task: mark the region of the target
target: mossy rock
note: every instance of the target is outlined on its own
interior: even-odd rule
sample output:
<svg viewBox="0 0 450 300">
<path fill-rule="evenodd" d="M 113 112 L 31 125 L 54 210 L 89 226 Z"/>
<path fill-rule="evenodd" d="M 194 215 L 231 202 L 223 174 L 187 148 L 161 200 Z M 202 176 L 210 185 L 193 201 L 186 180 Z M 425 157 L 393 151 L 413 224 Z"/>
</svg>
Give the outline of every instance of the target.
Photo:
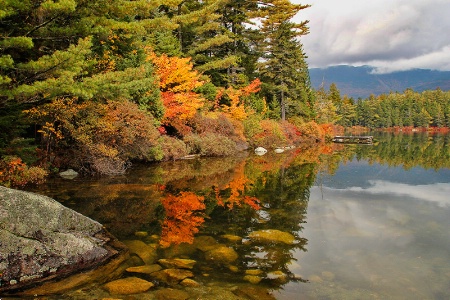
<svg viewBox="0 0 450 300">
<path fill-rule="evenodd" d="M 295 244 L 295 237 L 290 233 L 272 229 L 268 229 L 266 230 L 261 230 L 250 233 L 248 237 L 252 240 L 255 241 L 266 243 L 282 243 L 290 245 Z"/>
<path fill-rule="evenodd" d="M 238 255 L 236 251 L 232 248 L 224 246 L 220 246 L 218 247 L 213 249 L 206 252 L 205 251 L 205 256 L 206 260 L 215 262 L 221 264 L 230 264 L 237 260 L 238 259 Z"/>
</svg>

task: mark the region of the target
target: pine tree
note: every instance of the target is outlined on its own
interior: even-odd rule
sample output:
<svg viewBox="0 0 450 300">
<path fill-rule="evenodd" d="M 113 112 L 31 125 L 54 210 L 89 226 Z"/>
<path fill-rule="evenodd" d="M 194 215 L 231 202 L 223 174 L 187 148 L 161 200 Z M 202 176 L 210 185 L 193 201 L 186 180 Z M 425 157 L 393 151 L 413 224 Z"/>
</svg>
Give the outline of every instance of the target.
<svg viewBox="0 0 450 300">
<path fill-rule="evenodd" d="M 309 79 L 308 68 L 305 60 L 306 56 L 303 51 L 299 38 L 308 32 L 307 26 L 307 21 L 297 24 L 291 21 L 292 17 L 301 10 L 310 6 L 308 5 L 295 5 L 286 0 L 265 1 L 261 6 L 257 15 L 260 19 L 262 25 L 261 30 L 262 39 L 260 43 L 260 51 L 262 54 L 262 61 L 259 67 L 259 72 L 265 88 L 266 98 L 270 99 L 274 96 L 279 102 L 281 109 L 280 115 L 283 121 L 288 116 L 294 115 L 306 117 L 311 117 L 313 100 Z"/>
</svg>

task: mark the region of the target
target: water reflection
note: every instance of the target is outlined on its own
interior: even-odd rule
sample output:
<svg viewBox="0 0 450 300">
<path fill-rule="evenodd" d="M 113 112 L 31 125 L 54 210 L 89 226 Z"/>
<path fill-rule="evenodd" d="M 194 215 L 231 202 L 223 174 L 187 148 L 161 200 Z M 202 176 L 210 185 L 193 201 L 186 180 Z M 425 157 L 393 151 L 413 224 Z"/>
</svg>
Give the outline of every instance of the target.
<svg viewBox="0 0 450 300">
<path fill-rule="evenodd" d="M 302 232 L 308 241 L 308 252 L 296 252 L 295 257 L 302 263 L 294 270 L 310 281 L 307 285 L 288 284 L 282 292 L 276 293 L 277 299 L 296 299 L 298 294 L 307 295 L 307 299 L 448 299 L 450 295 L 450 237 L 450 201 L 448 196 L 450 191 L 450 171 L 446 166 L 449 159 L 439 158 L 444 167 L 430 169 L 429 160 L 437 157 L 422 157 L 413 161 L 390 158 L 391 162 L 395 161 L 396 167 L 386 165 L 387 156 L 376 157 L 376 153 L 385 153 L 375 146 L 371 148 L 350 146 L 352 151 L 347 148 L 341 148 L 337 155 L 343 158 L 336 167 L 336 160 L 329 157 L 330 162 L 325 165 L 332 170 L 332 174 L 322 171 L 315 185 L 310 189 L 311 193 L 308 205 L 307 218 L 308 222 Z M 435 148 L 428 143 L 424 145 L 415 144 L 410 146 L 417 149 Z M 434 141 L 424 135 L 417 138 L 423 141 Z M 399 137 L 401 141 L 411 137 Z M 447 153 L 447 148 L 439 151 Z M 381 140 L 382 148 L 386 146 Z M 393 146 L 399 145 L 394 141 Z"/>
<path fill-rule="evenodd" d="M 227 291 L 243 297 L 243 288 L 262 288 L 261 297 L 271 291 L 276 299 L 412 299 L 447 299 L 450 294 L 450 234 L 450 201 L 447 196 L 450 191 L 450 157 L 447 136 L 404 135 L 390 136 L 379 135 L 375 146 L 326 145 L 313 149 L 294 149 L 281 154 L 269 153 L 261 157 L 247 152 L 239 156 L 219 159 L 195 159 L 135 167 L 127 176 L 109 178 L 80 178 L 70 181 L 56 178 L 39 191 L 60 201 L 64 204 L 102 223 L 115 235 L 130 245 L 142 245 L 155 251 L 155 256 L 144 261 L 135 250 L 131 264 L 156 263 L 162 258 L 186 258 L 197 261 L 193 271 L 194 280 L 214 294 L 210 287 L 227 287 Z M 174 282 L 163 282 L 149 275 L 124 272 L 123 277 L 139 276 L 145 279 L 159 282 L 158 288 L 171 287 L 188 291 L 193 298 L 200 297 L 198 292 Z M 100 288 L 92 288 L 98 298 L 109 296 Z"/>
</svg>

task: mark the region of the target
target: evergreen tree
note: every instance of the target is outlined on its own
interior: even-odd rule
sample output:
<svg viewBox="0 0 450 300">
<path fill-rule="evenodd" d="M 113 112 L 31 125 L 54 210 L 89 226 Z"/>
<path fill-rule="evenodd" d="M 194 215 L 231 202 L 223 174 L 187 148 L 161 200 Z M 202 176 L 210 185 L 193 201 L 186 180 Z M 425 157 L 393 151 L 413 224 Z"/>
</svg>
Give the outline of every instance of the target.
<svg viewBox="0 0 450 300">
<path fill-rule="evenodd" d="M 337 122 L 338 124 L 343 126 L 346 127 L 350 127 L 356 124 L 356 107 L 352 98 L 349 98 L 345 95 L 342 100 L 341 104 L 338 111 L 340 118 Z"/>
<path fill-rule="evenodd" d="M 222 13 L 228 2 L 227 0 L 213 0 L 205 1 L 187 0 L 180 3 L 177 8 L 177 15 L 174 19 L 180 26 L 177 33 L 184 55 L 192 58 L 197 70 L 205 74 L 210 76 L 213 83 L 218 86 L 227 86 L 227 77 L 223 76 L 230 67 L 238 64 L 238 57 L 232 52 L 227 50 L 233 43 L 233 33 L 224 25 Z"/>
<path fill-rule="evenodd" d="M 310 6 L 308 5 L 295 5 L 283 0 L 276 0 L 274 1 L 267 1 L 262 4 L 258 14 L 262 23 L 261 31 L 262 39 L 260 45 L 262 60 L 259 67 L 259 73 L 264 84 L 266 97 L 268 99 L 275 98 L 279 102 L 281 109 L 280 116 L 283 121 L 288 116 L 296 115 L 308 118 L 312 117 L 313 96 L 310 87 L 308 68 L 305 60 L 306 56 L 303 51 L 299 38 L 308 32 L 307 26 L 307 21 L 297 24 L 291 21 L 292 17 L 301 10 Z M 290 111 L 288 106 L 293 107 Z"/>
</svg>

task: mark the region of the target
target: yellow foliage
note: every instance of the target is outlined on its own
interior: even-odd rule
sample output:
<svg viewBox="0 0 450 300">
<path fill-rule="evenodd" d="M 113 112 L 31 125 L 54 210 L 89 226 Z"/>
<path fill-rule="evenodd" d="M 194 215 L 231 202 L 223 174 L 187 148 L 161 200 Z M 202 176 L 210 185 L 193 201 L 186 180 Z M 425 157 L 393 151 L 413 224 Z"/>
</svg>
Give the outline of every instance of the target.
<svg viewBox="0 0 450 300">
<path fill-rule="evenodd" d="M 243 121 L 248 115 L 244 102 L 244 98 L 259 91 L 261 83 L 259 79 L 256 79 L 247 86 L 237 89 L 230 87 L 226 89 L 219 90 L 216 96 L 216 101 L 218 104 L 220 97 L 227 96 L 229 100 L 230 104 L 228 105 L 222 105 L 222 110 L 229 116 L 233 119 Z"/>
<path fill-rule="evenodd" d="M 156 72 L 159 78 L 159 86 L 162 92 L 162 97 L 165 108 L 164 122 L 169 123 L 182 123 L 186 120 L 193 117 L 198 109 L 203 107 L 205 100 L 202 96 L 192 91 L 205 83 L 200 79 L 201 75 L 194 70 L 190 58 L 169 57 L 165 54 L 158 56 L 147 48 L 147 59 L 153 62 L 156 67 Z"/>
</svg>

